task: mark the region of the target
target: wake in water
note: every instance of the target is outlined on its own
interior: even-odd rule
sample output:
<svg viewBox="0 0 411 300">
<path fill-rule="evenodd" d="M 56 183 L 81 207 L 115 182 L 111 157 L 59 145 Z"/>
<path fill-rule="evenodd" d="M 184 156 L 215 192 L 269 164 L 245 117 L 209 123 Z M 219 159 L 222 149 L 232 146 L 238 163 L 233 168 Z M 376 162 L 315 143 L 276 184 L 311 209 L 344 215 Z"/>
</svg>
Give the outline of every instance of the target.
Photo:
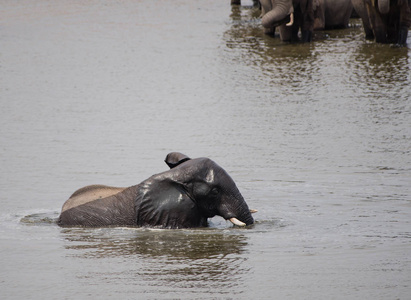
<svg viewBox="0 0 411 300">
<path fill-rule="evenodd" d="M 59 215 L 59 212 L 55 211 L 51 212 L 48 212 L 34 213 L 27 215 L 26 215 L 20 219 L 20 222 L 29 225 L 56 225 L 57 220 Z"/>
<path fill-rule="evenodd" d="M 33 225 L 40 226 L 57 225 L 57 221 L 59 216 L 59 211 L 45 211 L 41 212 L 18 214 L 14 215 L 14 219 L 9 216 L 9 221 L 14 222 L 10 219 L 18 220 L 22 223 L 26 225 Z M 248 229 L 253 229 L 257 231 L 277 227 L 279 228 L 291 225 L 283 220 L 278 219 L 268 220 L 262 220 L 256 219 L 255 224 Z M 220 217 L 215 217 L 208 220 L 208 227 L 202 228 L 200 229 L 227 229 L 232 227 L 232 224 Z M 126 227 L 133 229 L 134 227 Z M 21 215 L 25 215 L 22 218 Z M 137 229 L 140 227 L 135 227 Z"/>
</svg>

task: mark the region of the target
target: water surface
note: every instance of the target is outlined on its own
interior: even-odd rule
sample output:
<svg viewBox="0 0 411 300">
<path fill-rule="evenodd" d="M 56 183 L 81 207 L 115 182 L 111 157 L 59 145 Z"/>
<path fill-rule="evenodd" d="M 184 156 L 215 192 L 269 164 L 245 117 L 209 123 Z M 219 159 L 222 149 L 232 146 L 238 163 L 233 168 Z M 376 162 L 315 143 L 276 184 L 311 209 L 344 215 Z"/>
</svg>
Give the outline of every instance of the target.
<svg viewBox="0 0 411 300">
<path fill-rule="evenodd" d="M 358 20 L 352 20 L 350 29 L 315 33 L 315 42 L 308 44 L 286 44 L 262 34 L 258 11 L 246 0 L 241 7 L 231 7 L 228 1 L 91 1 L 3 0 L 0 21 L 1 56 L 0 147 L 1 172 L 0 179 L 0 295 L 2 299 L 96 299 L 274 299 L 409 299 L 411 282 L 411 192 L 411 71 L 410 44 L 401 48 L 366 41 Z M 116 228 L 86 229 L 57 227 L 54 222 L 64 201 L 79 187 L 96 183 L 128 187 L 167 169 L 163 161 L 167 152 L 180 151 L 192 157 L 208 156 L 228 170 L 251 208 L 259 209 L 254 226 L 245 229 L 233 228 L 218 216 L 210 221 L 210 228 L 191 230 L 159 230 Z"/>
</svg>

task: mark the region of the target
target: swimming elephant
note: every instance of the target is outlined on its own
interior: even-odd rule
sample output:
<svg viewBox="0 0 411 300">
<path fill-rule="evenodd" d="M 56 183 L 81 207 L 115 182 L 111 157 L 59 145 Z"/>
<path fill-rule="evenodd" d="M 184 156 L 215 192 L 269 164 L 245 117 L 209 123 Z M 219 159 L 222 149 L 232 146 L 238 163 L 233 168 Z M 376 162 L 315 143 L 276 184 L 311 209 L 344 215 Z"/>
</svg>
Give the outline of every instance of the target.
<svg viewBox="0 0 411 300">
<path fill-rule="evenodd" d="M 374 39 L 378 43 L 394 43 L 402 45 L 405 45 L 407 41 L 408 31 L 411 26 L 411 0 L 378 0 L 373 1 L 369 0 L 351 0 L 355 10 L 362 20 L 365 33 L 367 38 Z"/>
<path fill-rule="evenodd" d="M 77 190 L 64 204 L 57 223 L 61 226 L 84 226 L 89 227 L 112 226 L 141 226 L 167 228 L 179 228 L 202 227 L 207 226 L 207 218 L 218 215 L 238 226 L 245 226 L 255 223 L 250 210 L 233 180 L 224 169 L 208 158 L 201 158 L 191 159 L 180 152 L 173 152 L 168 154 L 165 160 L 170 170 L 154 175 L 137 185 L 126 188 L 118 188 L 99 185 L 88 186 Z"/>
</svg>

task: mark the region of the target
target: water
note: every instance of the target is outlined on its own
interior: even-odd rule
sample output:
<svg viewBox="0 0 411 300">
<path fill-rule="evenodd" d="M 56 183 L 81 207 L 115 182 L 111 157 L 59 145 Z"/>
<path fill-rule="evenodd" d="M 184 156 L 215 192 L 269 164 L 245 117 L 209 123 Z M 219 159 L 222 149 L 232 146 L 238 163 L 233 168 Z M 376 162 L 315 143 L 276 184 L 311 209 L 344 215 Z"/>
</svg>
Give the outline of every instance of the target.
<svg viewBox="0 0 411 300">
<path fill-rule="evenodd" d="M 314 43 L 289 45 L 263 35 L 258 18 L 259 12 L 246 1 L 239 7 L 231 7 L 228 1 L 127 1 L 92 1 L 2 0 L 0 23 L 1 56 L 0 181 L 0 298 L 5 299 L 250 299 L 409 299 L 411 289 L 411 171 L 411 46 L 400 48 L 366 41 L 357 19 L 348 30 L 317 32 Z M 170 151 L 180 151 L 192 157 L 208 156 L 228 170 L 251 208 L 259 209 L 254 227 L 243 229 L 233 228 L 218 216 L 210 220 L 210 228 L 191 230 L 158 230 L 115 228 L 87 229 L 62 229 L 54 223 L 65 200 L 76 188 L 95 183 L 128 187 L 166 169 L 163 159 Z"/>
</svg>

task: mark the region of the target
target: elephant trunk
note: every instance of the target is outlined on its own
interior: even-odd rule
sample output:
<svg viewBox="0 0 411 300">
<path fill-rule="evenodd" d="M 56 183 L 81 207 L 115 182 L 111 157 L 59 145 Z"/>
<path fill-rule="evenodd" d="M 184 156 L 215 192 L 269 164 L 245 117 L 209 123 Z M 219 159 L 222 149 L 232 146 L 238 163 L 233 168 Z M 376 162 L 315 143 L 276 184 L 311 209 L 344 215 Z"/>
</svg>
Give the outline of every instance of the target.
<svg viewBox="0 0 411 300">
<path fill-rule="evenodd" d="M 284 0 L 276 1 L 272 4 L 270 0 L 260 0 L 263 10 L 262 25 L 266 28 L 270 28 L 276 26 L 279 22 L 283 20 L 289 15 L 293 13 L 293 6 L 291 0 Z"/>
<path fill-rule="evenodd" d="M 268 12 L 272 10 L 272 5 L 271 0 L 260 0 L 261 8 L 262 12 L 262 16 L 266 14 Z"/>
<path fill-rule="evenodd" d="M 218 207 L 219 213 L 217 213 L 227 220 L 231 221 L 234 224 L 238 226 L 244 226 L 253 224 L 254 220 L 251 214 L 251 212 L 247 204 L 239 191 L 233 195 L 235 196 L 228 200 L 222 202 L 219 208 Z"/>
<path fill-rule="evenodd" d="M 390 0 L 378 0 L 378 8 L 380 13 L 383 14 L 388 14 L 390 9 Z"/>
</svg>

